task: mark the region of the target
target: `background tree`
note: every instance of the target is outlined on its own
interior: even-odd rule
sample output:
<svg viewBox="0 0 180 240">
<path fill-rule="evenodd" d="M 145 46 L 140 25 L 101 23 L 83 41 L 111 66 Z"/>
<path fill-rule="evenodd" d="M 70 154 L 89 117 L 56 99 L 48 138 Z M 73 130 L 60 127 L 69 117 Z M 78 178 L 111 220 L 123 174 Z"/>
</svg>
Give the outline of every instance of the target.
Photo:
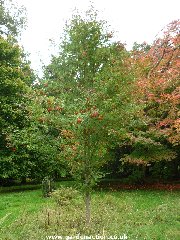
<svg viewBox="0 0 180 240">
<path fill-rule="evenodd" d="M 136 52 L 135 56 L 135 60 L 138 67 L 139 75 L 140 79 L 139 84 L 141 87 L 142 92 L 147 105 L 146 112 L 152 120 L 152 124 L 155 126 L 157 131 L 160 130 L 167 137 L 168 141 L 174 145 L 179 144 L 179 124 L 178 126 L 179 112 L 178 106 L 179 98 L 179 70 L 178 72 L 179 65 L 178 60 L 180 39 L 179 36 L 179 25 L 180 23 L 179 20 L 168 24 L 166 28 L 161 32 L 160 36 L 156 39 L 151 47 L 148 52 L 144 53 L 142 51 Z"/>
<path fill-rule="evenodd" d="M 18 128 L 21 129 L 27 124 L 27 113 L 26 109 L 27 99 L 25 95 L 29 90 L 29 84 L 33 77 L 29 66 L 26 62 L 22 60 L 22 54 L 21 50 L 17 44 L 15 44 L 8 39 L 4 39 L 3 37 L 0 37 L 0 61 L 1 59 L 0 68 L 0 130 L 1 168 L 1 177 L 7 177 L 14 176 L 18 169 L 14 166 L 14 162 L 12 160 L 18 150 L 14 145 L 10 137 L 10 133 L 15 133 Z"/>
<path fill-rule="evenodd" d="M 27 94 L 28 100 L 27 111 L 28 109 L 28 119 L 29 125 L 18 133 L 18 137 L 15 137 L 14 140 L 15 141 L 22 146 L 27 146 L 23 149 L 28 153 L 28 158 L 31 163 L 31 166 L 29 176 L 30 177 L 37 180 L 42 180 L 44 177 L 57 178 L 63 177 L 69 174 L 66 163 L 60 158 L 60 145 L 59 140 L 61 137 L 61 130 L 60 126 L 55 124 L 57 118 L 61 118 L 62 113 L 62 109 L 59 104 L 58 99 L 54 99 L 53 97 L 49 97 L 45 95 L 45 90 L 46 86 L 43 85 L 38 86 L 34 86 L 30 93 Z"/>
<path fill-rule="evenodd" d="M 66 168 L 58 156 L 60 152 L 60 148 L 56 140 L 59 136 L 58 129 L 55 128 L 50 120 L 51 115 L 49 101 L 52 101 L 40 93 L 44 90 L 43 89 L 39 89 L 32 84 L 35 79 L 35 77 L 27 61 L 23 57 L 25 56 L 19 46 L 10 40 L 2 37 L 0 39 L 0 57 L 1 61 L 0 66 L 0 162 L 1 166 L 0 175 L 1 180 L 16 179 L 22 179 L 24 182 L 26 178 L 40 180 L 47 175 L 53 177 L 66 175 Z"/>
<path fill-rule="evenodd" d="M 24 7 L 20 7 L 16 2 L 5 0 L 0 2 L 0 57 L 0 100 L 1 104 L 0 109 L 0 142 L 1 155 L 0 153 L 1 170 L 0 175 L 1 179 L 7 180 L 11 178 L 16 179 L 21 179 L 24 181 L 27 177 L 39 180 L 48 175 L 52 176 L 56 175 L 60 172 L 65 171 L 55 159 L 57 158 L 57 152 L 58 146 L 53 142 L 51 140 L 54 131 L 53 127 L 41 120 L 47 117 L 47 109 L 44 109 L 45 96 L 41 96 L 38 91 L 38 89 L 34 86 L 35 76 L 30 68 L 30 64 L 26 59 L 26 55 L 18 45 L 17 43 L 17 39 L 26 22 L 26 13 Z"/>
<path fill-rule="evenodd" d="M 0 146 L 1 152 L 0 156 L 1 166 L 1 171 L 0 175 L 2 179 L 15 177 L 22 176 L 26 174 L 24 170 L 26 169 L 25 158 L 27 155 L 15 145 L 11 135 L 15 136 L 18 130 L 21 130 L 28 125 L 28 112 L 26 108 L 28 100 L 26 94 L 30 91 L 30 87 L 35 78 L 33 73 L 30 67 L 30 63 L 26 60 L 26 56 L 17 43 L 17 39 L 26 22 L 25 14 L 25 10 L 23 7 L 19 7 L 17 3 L 6 0 L 2 0 L 0 3 L 0 103 L 1 101 L 0 110 Z"/>
<path fill-rule="evenodd" d="M 139 100 L 145 104 L 144 111 L 144 116 L 146 120 L 144 127 L 139 129 L 138 138 L 136 138 L 133 144 L 133 150 L 130 155 L 126 155 L 126 160 L 130 160 L 133 158 L 137 160 L 147 159 L 148 162 L 169 161 L 178 158 L 179 153 L 178 149 L 179 139 L 179 106 L 178 108 L 179 100 L 179 72 L 178 70 L 179 66 L 178 62 L 179 48 L 179 21 L 175 21 L 167 25 L 167 27 L 161 31 L 151 47 L 145 43 L 141 45 L 135 45 L 132 58 L 131 57 L 132 63 L 135 67 L 136 74 L 139 79 L 137 87 L 137 92 L 139 95 Z"/>
<path fill-rule="evenodd" d="M 20 34 L 21 30 L 25 27 L 26 21 L 26 12 L 24 6 L 19 6 L 16 1 L 4 0 L 0 0 L 0 34 L 3 36 L 10 36 L 16 37 Z"/>
</svg>

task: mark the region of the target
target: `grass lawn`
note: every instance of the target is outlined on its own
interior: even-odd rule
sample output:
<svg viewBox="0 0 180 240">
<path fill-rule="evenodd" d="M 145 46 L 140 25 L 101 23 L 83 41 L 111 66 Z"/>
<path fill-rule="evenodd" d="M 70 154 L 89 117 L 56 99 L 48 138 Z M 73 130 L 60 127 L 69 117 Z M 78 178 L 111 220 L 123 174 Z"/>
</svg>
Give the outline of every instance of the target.
<svg viewBox="0 0 180 240">
<path fill-rule="evenodd" d="M 137 239 L 158 240 L 180 240 L 180 215 L 178 214 L 180 209 L 179 191 L 137 190 L 99 191 L 92 192 L 92 220 L 91 224 L 88 228 L 84 222 L 84 202 L 81 194 L 75 198 L 68 204 L 59 207 L 52 198 L 42 198 L 41 189 L 29 190 L 18 189 L 15 191 L 0 192 L 0 240 L 29 240 L 54 239 L 49 236 L 60 236 L 64 239 L 69 239 L 64 236 L 72 236 L 74 240 L 78 233 L 82 236 L 93 236 L 95 240 L 97 234 L 100 239 L 124 239 L 123 236 L 133 240 Z"/>
</svg>

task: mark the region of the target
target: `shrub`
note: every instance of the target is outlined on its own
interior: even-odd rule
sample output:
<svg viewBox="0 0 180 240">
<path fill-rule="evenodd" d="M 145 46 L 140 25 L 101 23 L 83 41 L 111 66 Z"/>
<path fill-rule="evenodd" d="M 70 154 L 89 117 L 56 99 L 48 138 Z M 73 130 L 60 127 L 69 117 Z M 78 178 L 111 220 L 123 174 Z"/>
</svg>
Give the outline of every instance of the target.
<svg viewBox="0 0 180 240">
<path fill-rule="evenodd" d="M 52 192 L 50 195 L 55 201 L 59 206 L 67 205 L 71 203 L 71 201 L 75 199 L 77 197 L 79 192 L 75 189 L 74 189 L 71 187 L 62 187 Z"/>
</svg>

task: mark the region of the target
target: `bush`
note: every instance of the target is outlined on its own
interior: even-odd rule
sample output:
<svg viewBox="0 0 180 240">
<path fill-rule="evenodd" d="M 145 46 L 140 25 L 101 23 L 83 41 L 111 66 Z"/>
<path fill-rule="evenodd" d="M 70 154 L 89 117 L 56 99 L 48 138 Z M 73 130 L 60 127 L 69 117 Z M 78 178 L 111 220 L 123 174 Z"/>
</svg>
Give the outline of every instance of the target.
<svg viewBox="0 0 180 240">
<path fill-rule="evenodd" d="M 75 189 L 74 189 L 71 187 L 62 187 L 52 192 L 50 195 L 55 201 L 59 206 L 67 205 L 71 203 L 71 201 L 75 199 L 78 196 L 79 192 Z"/>
</svg>

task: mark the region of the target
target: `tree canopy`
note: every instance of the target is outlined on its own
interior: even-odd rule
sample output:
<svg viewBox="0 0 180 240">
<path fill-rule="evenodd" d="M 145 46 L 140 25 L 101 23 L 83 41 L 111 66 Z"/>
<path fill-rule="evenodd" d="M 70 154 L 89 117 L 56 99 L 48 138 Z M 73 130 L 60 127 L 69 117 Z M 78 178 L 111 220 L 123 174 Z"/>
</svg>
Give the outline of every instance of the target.
<svg viewBox="0 0 180 240">
<path fill-rule="evenodd" d="M 152 45 L 135 43 L 132 50 L 128 51 L 123 43 L 113 40 L 113 32 L 109 30 L 105 21 L 99 20 L 98 14 L 92 6 L 84 16 L 76 12 L 64 27 L 64 32 L 59 47 L 59 52 L 44 69 L 44 76 L 37 82 L 23 51 L 17 43 L 17 37 L 25 23 L 25 12 L 23 8 L 16 7 L 11 1 L 0 1 L 0 88 L 0 159 L 1 167 L 0 178 L 17 178 L 26 177 L 40 179 L 46 176 L 57 177 L 68 175 L 81 182 L 87 196 L 99 178 L 108 173 L 110 164 L 117 173 L 123 172 L 127 165 L 131 167 L 136 166 L 144 171 L 150 165 L 162 161 L 171 161 L 179 158 L 179 64 L 178 60 L 179 50 L 179 21 L 172 22 L 158 35 Z"/>
</svg>

